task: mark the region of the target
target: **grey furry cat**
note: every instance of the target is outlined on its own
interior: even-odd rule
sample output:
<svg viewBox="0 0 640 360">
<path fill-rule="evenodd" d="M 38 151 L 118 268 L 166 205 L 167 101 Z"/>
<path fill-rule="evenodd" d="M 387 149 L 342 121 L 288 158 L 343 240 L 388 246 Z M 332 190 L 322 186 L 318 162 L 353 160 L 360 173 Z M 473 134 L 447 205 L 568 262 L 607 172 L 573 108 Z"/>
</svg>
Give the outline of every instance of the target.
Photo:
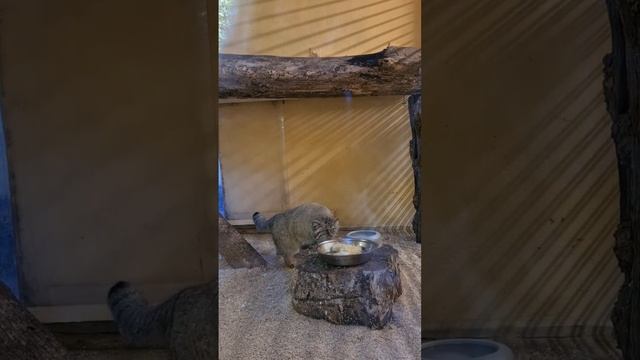
<svg viewBox="0 0 640 360">
<path fill-rule="evenodd" d="M 267 219 L 258 212 L 253 214 L 253 219 L 257 230 L 263 232 L 271 232 L 277 250 L 277 254 L 284 256 L 285 264 L 290 267 L 294 267 L 294 255 L 298 253 L 301 248 L 307 247 L 315 243 L 333 238 L 337 234 L 339 227 L 339 222 L 330 209 L 320 204 L 314 203 L 306 203 L 278 214 L 274 215 L 271 219 Z"/>
<path fill-rule="evenodd" d="M 129 283 L 121 281 L 114 285 L 108 293 L 108 302 L 114 319 L 122 336 L 132 345 L 139 346 L 151 346 L 166 347 L 170 349 L 172 359 L 179 360 L 211 360 L 217 357 L 217 346 L 214 346 L 217 335 L 217 311 L 218 307 L 217 286 L 214 281 L 184 289 L 157 306 L 149 306 L 147 302 Z"/>
</svg>

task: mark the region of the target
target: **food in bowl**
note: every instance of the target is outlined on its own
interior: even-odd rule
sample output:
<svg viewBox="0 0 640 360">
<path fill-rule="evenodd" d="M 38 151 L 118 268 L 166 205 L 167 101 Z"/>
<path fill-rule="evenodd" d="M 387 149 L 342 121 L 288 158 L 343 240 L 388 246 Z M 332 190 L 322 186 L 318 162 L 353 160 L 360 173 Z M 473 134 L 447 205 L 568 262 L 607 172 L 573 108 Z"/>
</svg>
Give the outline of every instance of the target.
<svg viewBox="0 0 640 360">
<path fill-rule="evenodd" d="M 344 266 L 352 266 L 366 263 L 371 257 L 373 251 L 379 247 L 379 244 L 367 240 L 347 238 L 336 238 L 319 243 L 317 247 L 317 251 L 321 259 L 331 265 Z"/>
<path fill-rule="evenodd" d="M 329 251 L 329 255 L 345 256 L 350 255 L 356 255 L 361 254 L 366 250 L 362 246 L 346 243 L 336 243 L 332 245 Z"/>
</svg>

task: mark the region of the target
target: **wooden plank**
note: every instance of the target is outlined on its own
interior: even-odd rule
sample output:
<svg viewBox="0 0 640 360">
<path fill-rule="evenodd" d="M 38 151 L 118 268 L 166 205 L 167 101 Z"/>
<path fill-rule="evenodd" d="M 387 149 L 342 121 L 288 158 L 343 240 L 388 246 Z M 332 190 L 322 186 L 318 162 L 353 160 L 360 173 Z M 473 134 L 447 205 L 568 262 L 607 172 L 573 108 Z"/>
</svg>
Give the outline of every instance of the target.
<svg viewBox="0 0 640 360">
<path fill-rule="evenodd" d="M 242 236 L 227 220 L 219 216 L 218 226 L 219 238 L 219 252 L 231 267 L 236 268 L 266 266 L 267 262 L 262 257 Z"/>
<path fill-rule="evenodd" d="M 33 359 L 67 359 L 67 354 L 66 349 L 60 344 L 50 331 L 40 324 L 36 318 L 14 297 L 9 288 L 0 282 L 0 325 L 0 357 L 3 359 L 24 360 Z"/>
</svg>

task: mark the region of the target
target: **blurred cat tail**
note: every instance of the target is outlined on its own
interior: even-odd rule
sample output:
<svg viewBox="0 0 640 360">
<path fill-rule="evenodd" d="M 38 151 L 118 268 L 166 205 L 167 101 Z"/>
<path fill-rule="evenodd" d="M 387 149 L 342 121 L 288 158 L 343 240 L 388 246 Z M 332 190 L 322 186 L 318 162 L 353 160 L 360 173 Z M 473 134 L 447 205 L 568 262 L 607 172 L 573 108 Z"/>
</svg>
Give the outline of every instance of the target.
<svg viewBox="0 0 640 360">
<path fill-rule="evenodd" d="M 120 281 L 110 288 L 108 295 L 108 304 L 115 322 L 121 335 L 126 339 L 129 344 L 140 346 L 166 346 L 168 342 L 166 338 L 167 325 L 171 322 L 172 310 L 173 301 L 169 301 L 157 306 L 150 306 L 140 293 L 131 286 L 129 282 Z"/>
<path fill-rule="evenodd" d="M 267 220 L 263 215 L 258 212 L 255 212 L 252 217 L 254 222 L 256 226 L 256 230 L 259 231 L 270 231 L 270 227 L 272 222 L 271 220 Z"/>
</svg>

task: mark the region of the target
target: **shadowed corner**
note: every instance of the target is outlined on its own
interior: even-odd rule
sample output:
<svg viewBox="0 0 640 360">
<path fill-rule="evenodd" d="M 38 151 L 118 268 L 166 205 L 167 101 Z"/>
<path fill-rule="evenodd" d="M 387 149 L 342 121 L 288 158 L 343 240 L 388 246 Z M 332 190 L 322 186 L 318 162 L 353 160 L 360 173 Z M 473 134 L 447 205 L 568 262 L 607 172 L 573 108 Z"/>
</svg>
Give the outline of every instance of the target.
<svg viewBox="0 0 640 360">
<path fill-rule="evenodd" d="M 17 235 L 14 228 L 13 203 L 11 193 L 11 186 L 9 177 L 8 154 L 8 145 L 6 141 L 5 130 L 5 125 L 2 116 L 0 116 L 0 281 L 6 285 L 17 299 L 22 299 L 19 284 L 19 279 L 17 241 Z"/>
<path fill-rule="evenodd" d="M 13 226 L 11 212 L 11 202 L 8 196 L 0 196 L 0 282 L 4 283 L 11 291 L 14 296 L 20 300 L 21 294 L 19 290 L 19 280 L 15 241 L 15 235 L 13 231 Z"/>
</svg>

